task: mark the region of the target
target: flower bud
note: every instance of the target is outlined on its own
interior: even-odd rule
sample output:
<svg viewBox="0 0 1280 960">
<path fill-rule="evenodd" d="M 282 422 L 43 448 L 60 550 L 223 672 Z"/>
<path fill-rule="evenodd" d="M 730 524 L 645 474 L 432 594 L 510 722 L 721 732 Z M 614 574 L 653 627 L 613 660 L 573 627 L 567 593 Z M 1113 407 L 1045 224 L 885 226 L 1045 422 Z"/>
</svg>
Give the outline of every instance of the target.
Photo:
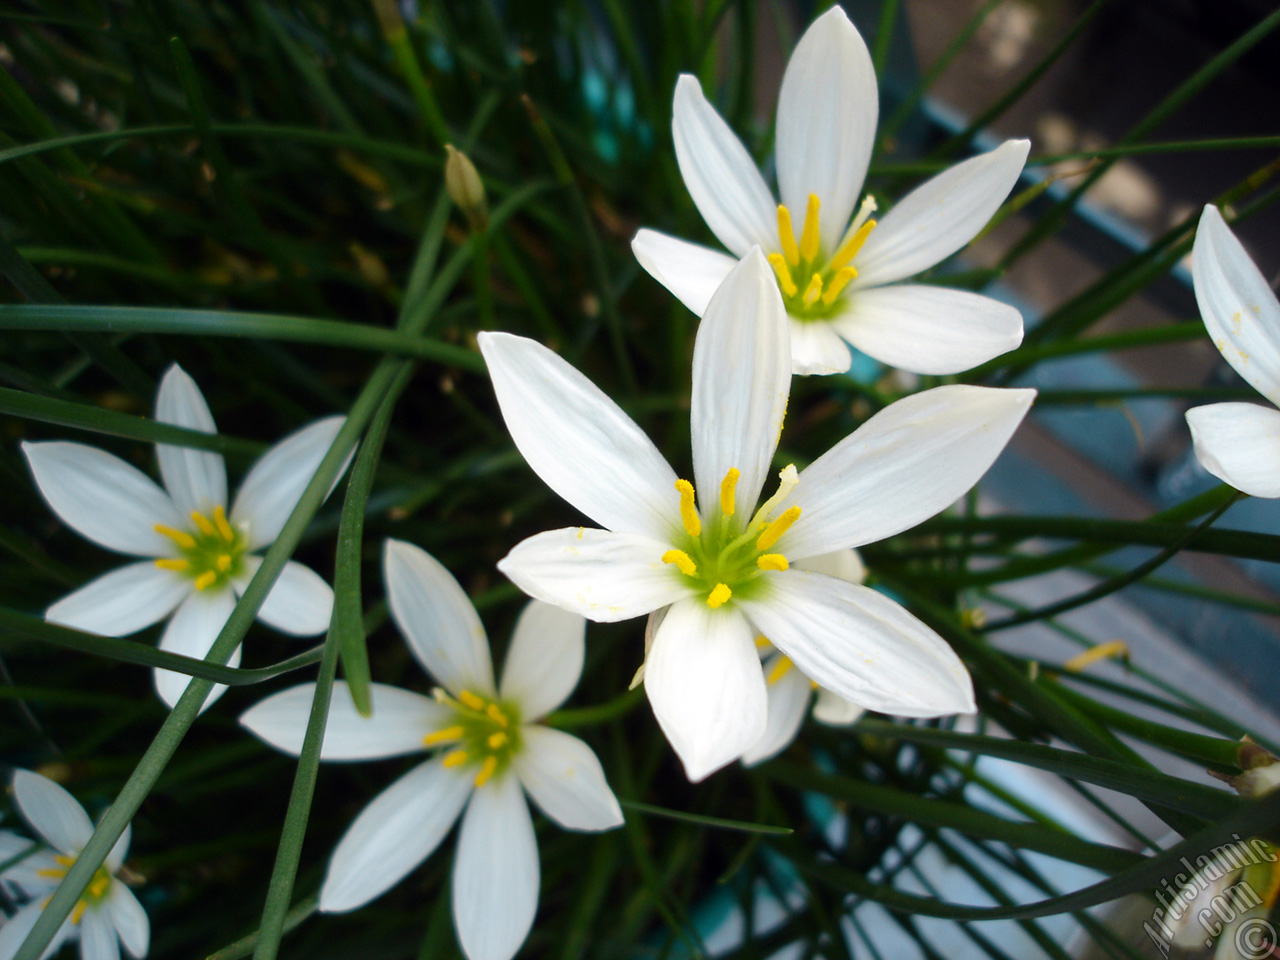
<svg viewBox="0 0 1280 960">
<path fill-rule="evenodd" d="M 451 144 L 446 144 L 447 159 L 445 167 L 445 179 L 446 189 L 451 199 L 461 210 L 467 218 L 473 231 L 480 231 L 486 229 L 488 224 L 488 215 L 486 195 L 483 184 L 471 160 L 463 153 L 454 148 Z"/>
</svg>

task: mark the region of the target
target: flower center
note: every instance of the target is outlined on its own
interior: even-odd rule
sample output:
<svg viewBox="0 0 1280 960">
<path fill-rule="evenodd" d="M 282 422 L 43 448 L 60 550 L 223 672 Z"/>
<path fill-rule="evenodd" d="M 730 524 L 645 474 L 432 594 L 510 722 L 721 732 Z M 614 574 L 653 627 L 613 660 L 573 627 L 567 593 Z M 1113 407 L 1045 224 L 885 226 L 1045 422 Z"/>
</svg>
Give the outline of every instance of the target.
<svg viewBox="0 0 1280 960">
<path fill-rule="evenodd" d="M 96 906 L 106 897 L 112 882 L 112 878 L 106 867 L 102 865 L 94 874 L 84 893 L 73 909 L 71 920 L 73 924 L 78 924 L 86 908 L 92 905 Z M 75 862 L 77 858 L 56 854 L 55 859 L 61 867 L 55 868 L 46 868 L 37 870 L 37 876 L 60 880 L 64 877 Z M 48 900 L 43 904 L 47 906 Z"/>
<path fill-rule="evenodd" d="M 442 759 L 445 766 L 480 765 L 475 777 L 475 787 L 481 787 L 496 774 L 506 769 L 521 747 L 519 714 L 514 705 L 483 697 L 463 689 L 455 699 L 438 687 L 433 693 L 437 700 L 453 709 L 452 723 L 425 736 L 422 743 L 429 747 L 451 747 Z"/>
<path fill-rule="evenodd" d="M 793 229 L 791 212 L 784 204 L 777 207 L 777 219 L 781 253 L 769 254 L 768 259 L 775 272 L 788 314 L 800 320 L 824 319 L 836 311 L 836 302 L 846 287 L 859 273 L 851 264 L 877 223 L 869 217 L 877 207 L 870 194 L 865 198 L 833 255 L 828 260 L 821 249 L 819 225 L 819 197 L 810 193 L 800 241 L 797 245 Z"/>
<path fill-rule="evenodd" d="M 783 554 L 770 551 L 801 514 L 800 506 L 791 506 L 774 517 L 774 511 L 799 479 L 794 465 L 788 465 L 780 474 L 779 490 L 760 507 L 746 526 L 736 519 L 736 485 L 741 472 L 731 467 L 720 485 L 719 508 L 706 525 L 702 523 L 693 486 L 686 480 L 676 480 L 675 487 L 680 497 L 679 510 L 685 535 L 677 539 L 677 546 L 661 555 L 662 562 L 675 566 L 682 575 L 696 582 L 710 607 L 716 610 L 734 596 L 748 596 L 758 587 L 762 573 L 787 570 L 790 564 Z"/>
<path fill-rule="evenodd" d="M 195 510 L 190 515 L 193 526 L 190 531 L 179 530 L 160 524 L 154 526 L 155 530 L 173 542 L 181 556 L 157 559 L 154 564 L 158 567 L 180 573 L 191 578 L 198 591 L 226 585 L 243 571 L 242 559 L 248 548 L 247 538 L 243 532 L 230 525 L 223 506 L 216 506 L 209 517 Z"/>
</svg>

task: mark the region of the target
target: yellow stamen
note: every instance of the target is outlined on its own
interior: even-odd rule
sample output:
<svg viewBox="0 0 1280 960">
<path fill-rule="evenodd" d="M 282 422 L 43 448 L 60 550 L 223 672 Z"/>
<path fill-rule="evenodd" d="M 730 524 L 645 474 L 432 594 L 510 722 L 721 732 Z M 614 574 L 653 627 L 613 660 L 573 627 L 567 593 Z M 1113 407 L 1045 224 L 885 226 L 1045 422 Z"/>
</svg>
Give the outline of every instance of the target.
<svg viewBox="0 0 1280 960">
<path fill-rule="evenodd" d="M 493 775 L 497 767 L 498 761 L 496 756 L 490 756 L 485 759 L 480 770 L 477 774 L 474 781 L 477 788 L 482 787 Z"/>
<path fill-rule="evenodd" d="M 722 513 L 726 516 L 732 516 L 736 508 L 735 492 L 737 483 L 740 477 L 740 471 L 736 468 L 730 468 L 722 481 L 720 489 L 720 503 Z"/>
<path fill-rule="evenodd" d="M 424 746 L 431 746 L 443 742 L 461 739 L 464 735 L 465 731 L 462 726 L 452 726 L 427 734 L 423 739 Z"/>
<path fill-rule="evenodd" d="M 1129 647 L 1123 640 L 1115 640 L 1109 642 L 1098 644 L 1086 651 L 1070 659 L 1063 664 L 1064 669 L 1070 672 L 1080 672 L 1099 660 L 1117 658 L 1129 659 Z"/>
<path fill-rule="evenodd" d="M 213 520 L 218 532 L 222 538 L 230 542 L 234 541 L 235 537 L 235 533 L 228 521 L 225 510 L 222 506 L 216 506 L 213 511 Z"/>
<path fill-rule="evenodd" d="M 792 661 L 784 655 L 780 655 L 767 676 L 767 683 L 771 685 L 774 684 L 784 676 L 792 669 L 793 665 Z"/>
<path fill-rule="evenodd" d="M 197 590 L 203 591 L 216 583 L 217 579 L 217 572 L 209 570 L 202 574 L 195 579 L 194 585 Z"/>
<path fill-rule="evenodd" d="M 758 568 L 764 571 L 784 571 L 789 569 L 789 563 L 784 555 L 775 553 L 761 555 L 757 560 L 757 564 Z"/>
<path fill-rule="evenodd" d="M 764 531 L 757 540 L 756 549 L 762 552 L 767 550 L 774 545 L 783 534 L 791 527 L 801 514 L 801 508 L 797 505 L 793 505 L 776 518 Z"/>
<path fill-rule="evenodd" d="M 696 575 L 697 570 L 696 566 L 688 554 L 681 550 L 673 549 L 667 551 L 661 556 L 662 563 L 675 564 L 684 575 L 692 577 Z"/>
<path fill-rule="evenodd" d="M 195 539 L 188 533 L 160 524 L 156 524 L 153 528 L 155 531 L 169 538 L 181 549 L 193 549 L 196 545 Z"/>
<path fill-rule="evenodd" d="M 761 634 L 756 636 L 754 640 L 755 646 L 758 648 L 763 648 L 769 646 L 770 642 L 765 635 Z"/>
<path fill-rule="evenodd" d="M 224 554 L 218 556 L 216 560 L 216 565 L 219 571 L 226 573 L 231 569 L 232 563 L 232 556 Z"/>
<path fill-rule="evenodd" d="M 682 522 L 685 530 L 691 537 L 698 537 L 701 532 L 701 521 L 695 505 L 695 493 L 694 488 L 688 480 L 678 479 L 675 483 L 675 489 L 680 493 L 680 502 L 679 506 Z"/>
<path fill-rule="evenodd" d="M 811 278 L 802 299 L 805 306 L 811 306 L 818 301 L 822 294 L 823 286 L 822 277 L 818 274 L 814 274 Z"/>
<path fill-rule="evenodd" d="M 490 703 L 485 710 L 487 716 L 492 720 L 504 728 L 508 726 L 509 722 L 508 718 L 496 704 Z"/>
<path fill-rule="evenodd" d="M 67 872 L 67 868 L 41 868 L 36 871 L 37 876 L 48 878 L 60 878 L 65 876 Z"/>
<path fill-rule="evenodd" d="M 155 561 L 155 566 L 159 568 L 176 572 L 184 572 L 190 567 L 190 563 L 187 559 L 171 558 L 162 558 Z"/>
<path fill-rule="evenodd" d="M 834 277 L 823 294 L 822 301 L 824 305 L 830 305 L 849 282 L 856 278 L 858 271 L 853 267 L 844 267 Z"/>
<path fill-rule="evenodd" d="M 100 869 L 95 875 L 88 887 L 87 892 L 89 896 L 96 900 L 100 900 L 110 887 L 111 881 L 111 877 L 104 870 Z"/>
<path fill-rule="evenodd" d="M 782 254 L 774 253 L 768 255 L 767 259 L 774 269 L 777 276 L 780 288 L 785 296 L 792 297 L 797 293 L 797 288 L 786 262 Z"/>
<path fill-rule="evenodd" d="M 812 262 L 817 255 L 820 241 L 819 230 L 819 208 L 820 202 L 817 194 L 810 194 L 809 197 L 800 245 L 800 253 L 805 261 Z"/>
<path fill-rule="evenodd" d="M 796 244 L 790 211 L 785 205 L 779 205 L 777 209 L 777 217 L 778 231 L 783 254 L 787 262 L 793 266 L 799 264 L 799 250 Z"/>
<path fill-rule="evenodd" d="M 829 269 L 838 271 L 851 261 L 861 249 L 870 234 L 877 224 L 876 220 L 867 220 L 853 235 L 846 240 L 829 263 Z"/>
<path fill-rule="evenodd" d="M 486 704 L 482 698 L 471 692 L 466 690 L 461 690 L 458 695 L 458 700 L 466 707 L 474 711 L 480 711 L 484 709 Z"/>
<path fill-rule="evenodd" d="M 205 536 L 211 536 L 216 533 L 216 529 L 214 525 L 211 521 L 198 511 L 192 511 L 191 516 L 192 521 Z"/>
<path fill-rule="evenodd" d="M 465 750 L 455 750 L 445 755 L 442 762 L 444 767 L 449 768 L 453 768 L 466 763 L 468 759 L 468 755 Z"/>
<path fill-rule="evenodd" d="M 506 733 L 499 731 L 490 735 L 487 740 L 487 745 L 491 750 L 495 750 L 501 747 L 508 742 L 508 737 Z"/>
<path fill-rule="evenodd" d="M 707 598 L 707 605 L 713 609 L 718 608 L 731 598 L 732 592 L 730 587 L 726 584 L 722 583 L 718 583 L 709 594 Z"/>
<path fill-rule="evenodd" d="M 71 921 L 74 926 L 79 924 L 87 905 L 86 901 L 81 900 L 76 903 L 71 915 Z"/>
</svg>

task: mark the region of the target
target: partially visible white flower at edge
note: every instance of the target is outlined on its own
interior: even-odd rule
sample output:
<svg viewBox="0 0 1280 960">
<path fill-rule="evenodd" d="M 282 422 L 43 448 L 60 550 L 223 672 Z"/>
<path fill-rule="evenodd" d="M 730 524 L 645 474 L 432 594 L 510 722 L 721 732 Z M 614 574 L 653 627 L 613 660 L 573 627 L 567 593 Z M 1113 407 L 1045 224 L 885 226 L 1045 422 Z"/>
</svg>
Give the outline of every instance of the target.
<svg viewBox="0 0 1280 960">
<path fill-rule="evenodd" d="M 872 197 L 859 200 L 875 139 L 878 111 L 876 76 L 866 44 L 838 5 L 819 17 L 799 40 L 784 74 L 777 105 L 776 163 L 781 202 L 778 206 L 746 148 L 706 99 L 695 76 L 679 77 L 673 103 L 673 134 L 678 164 L 687 188 L 706 224 L 732 256 L 649 229 L 640 229 L 631 246 L 641 265 L 695 313 L 702 315 L 714 291 L 736 262 L 757 244 L 769 257 L 790 318 L 793 371 L 799 375 L 845 372 L 852 362 L 847 343 L 889 366 L 923 374 L 958 374 L 1020 345 L 1024 327 L 1018 309 L 976 293 L 934 285 L 900 283 L 963 249 L 986 225 L 1018 180 L 1029 150 L 1028 140 L 1009 140 L 996 149 L 953 166 L 912 191 L 877 222 Z"/>
<path fill-rule="evenodd" d="M 1192 252 L 1192 271 L 1195 294 L 1207 332 L 1228 363 L 1273 406 L 1268 407 L 1246 402 L 1223 402 L 1193 408 L 1185 413 L 1197 458 L 1208 472 L 1253 497 L 1280 498 L 1280 411 L 1274 408 L 1280 405 L 1280 301 L 1214 205 L 1206 205 L 1201 216 Z"/>
<path fill-rule="evenodd" d="M 405 542 L 387 540 L 384 569 L 391 614 L 418 662 L 441 686 L 432 697 L 382 684 L 371 684 L 373 716 L 360 717 L 343 683 L 335 684 L 321 751 L 322 760 L 368 760 L 439 749 L 439 754 L 408 772 L 370 802 L 344 835 L 330 861 L 318 904 L 322 911 L 346 912 L 364 905 L 392 887 L 430 855 L 460 816 L 462 820 L 452 878 L 454 922 L 468 960 L 508 960 L 519 949 L 533 923 L 539 893 L 540 865 L 526 792 L 549 817 L 565 829 L 588 831 L 612 830 L 624 821 L 596 754 L 579 738 L 536 722 L 564 702 L 577 684 L 583 664 L 585 622 L 581 616 L 535 600 L 520 614 L 506 658 L 501 684 L 496 684 L 487 638 L 474 607 L 452 575 L 426 552 Z M 316 685 L 307 683 L 268 697 L 241 716 L 241 724 L 273 747 L 295 755 L 300 752 Z"/>
<path fill-rule="evenodd" d="M 882 410 L 803 471 L 782 469 L 778 492 L 756 508 L 779 440 L 791 379 L 788 325 L 776 284 L 760 250 L 754 250 L 730 273 L 706 309 L 694 346 L 691 415 L 694 484 L 678 477 L 652 442 L 622 410 L 565 360 L 531 340 L 503 333 L 481 333 L 478 338 L 507 427 L 529 465 L 554 491 L 605 529 L 573 527 L 539 533 L 517 545 L 498 567 L 527 594 L 600 621 L 621 621 L 666 608 L 645 664 L 644 686 L 657 719 L 692 780 L 699 780 L 753 748 L 767 730 L 767 690 L 754 638 L 763 634 L 809 678 L 868 709 L 915 718 L 973 711 L 972 680 L 945 640 L 895 602 L 869 588 L 792 566 L 797 560 L 872 543 L 909 529 L 953 503 L 974 485 L 998 456 L 1029 408 L 1035 392 L 951 384 L 907 397 Z"/>
<path fill-rule="evenodd" d="M 61 786 L 35 772 L 15 770 L 12 783 L 13 796 L 19 812 L 47 847 L 7 831 L 0 832 L 0 862 L 26 855 L 0 875 L 9 893 L 17 892 L 28 901 L 0 927 L 0 960 L 11 960 L 36 923 L 48 899 L 93 834 L 93 824 L 80 804 Z M 130 889 L 116 876 L 128 852 L 131 831 L 127 826 L 44 954 L 51 957 L 66 941 L 78 939 L 82 960 L 118 960 L 120 942 L 135 959 L 147 956 L 151 926 L 144 910 Z"/>
<path fill-rule="evenodd" d="M 73 442 L 28 442 L 21 444 L 39 491 L 54 512 L 77 533 L 116 553 L 151 558 L 110 571 L 52 605 L 46 612 L 47 621 L 106 636 L 127 636 L 171 616 L 160 641 L 160 649 L 203 659 L 262 561 L 254 552 L 273 543 L 344 422 L 343 416 L 320 419 L 274 445 L 251 468 L 229 508 L 225 463 L 220 453 L 157 443 L 157 454 L 164 490 L 134 466 L 97 448 Z M 260 609 L 258 618 L 281 632 L 309 637 L 327 630 L 334 596 L 326 581 L 308 567 L 289 560 Z M 171 366 L 160 382 L 154 415 L 158 421 L 206 433 L 216 433 L 215 422 L 197 385 L 179 366 Z M 191 680 L 187 675 L 156 668 L 155 685 L 161 699 L 172 708 Z M 227 688 L 215 685 L 203 707 L 210 706 Z M 237 647 L 229 665 L 239 664 L 240 652 Z"/>
</svg>

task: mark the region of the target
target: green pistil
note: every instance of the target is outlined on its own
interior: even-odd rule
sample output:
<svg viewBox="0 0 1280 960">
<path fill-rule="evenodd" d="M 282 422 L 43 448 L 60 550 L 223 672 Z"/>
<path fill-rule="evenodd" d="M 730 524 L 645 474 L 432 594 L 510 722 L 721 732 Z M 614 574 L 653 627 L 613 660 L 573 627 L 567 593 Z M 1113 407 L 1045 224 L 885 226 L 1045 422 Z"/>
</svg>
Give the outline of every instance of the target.
<svg viewBox="0 0 1280 960">
<path fill-rule="evenodd" d="M 443 761 L 446 767 L 479 766 L 474 785 L 480 787 L 494 776 L 505 771 L 522 746 L 519 710 L 515 704 L 485 698 L 466 690 L 460 691 L 456 699 L 438 688 L 436 698 L 453 709 L 450 725 L 424 736 L 424 746 L 449 746 Z"/>
<path fill-rule="evenodd" d="M 235 529 L 228 521 L 223 507 L 217 506 L 209 517 L 197 511 L 191 512 L 192 530 L 184 531 L 158 524 L 153 528 L 172 541 L 180 556 L 157 559 L 156 565 L 190 578 L 199 591 L 224 587 L 244 572 L 243 558 L 249 549 L 247 539 L 242 530 Z"/>
</svg>

